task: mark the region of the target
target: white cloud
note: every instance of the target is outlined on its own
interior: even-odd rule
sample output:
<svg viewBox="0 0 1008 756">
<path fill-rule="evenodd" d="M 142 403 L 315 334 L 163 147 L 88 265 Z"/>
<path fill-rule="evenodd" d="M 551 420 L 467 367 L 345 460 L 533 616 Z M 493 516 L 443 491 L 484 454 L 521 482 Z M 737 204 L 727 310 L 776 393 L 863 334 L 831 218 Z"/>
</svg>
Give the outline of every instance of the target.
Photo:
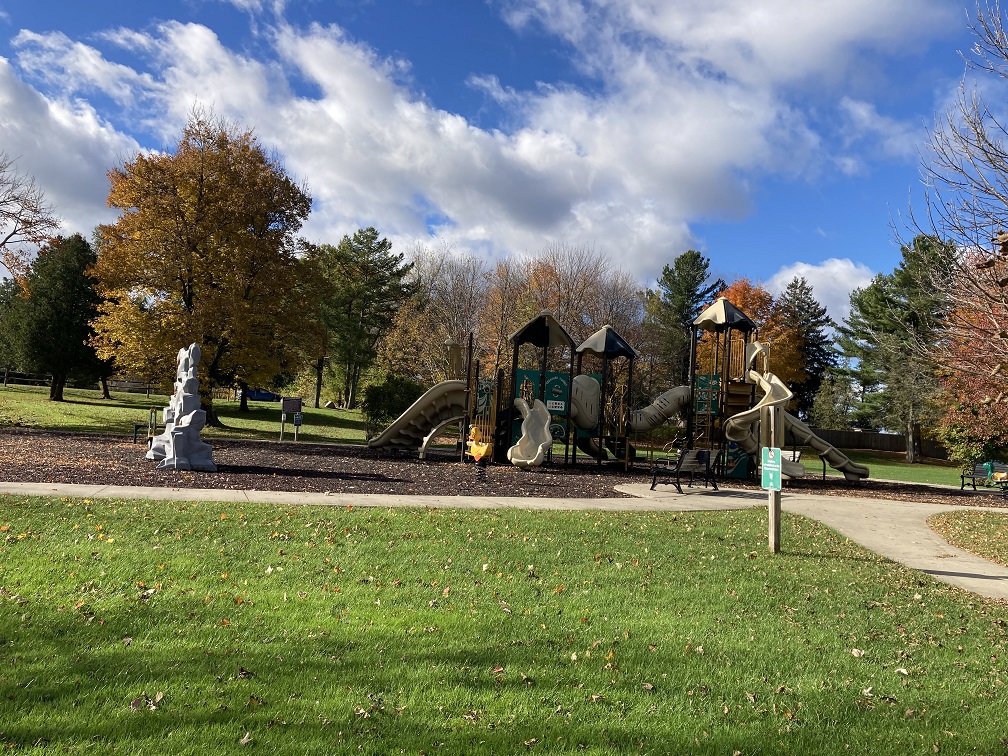
<svg viewBox="0 0 1008 756">
<path fill-rule="evenodd" d="M 876 150 L 887 156 L 904 159 L 913 159 L 917 157 L 919 147 L 926 137 L 926 133 L 923 122 L 915 125 L 900 122 L 895 119 L 881 115 L 874 104 L 845 96 L 840 100 L 839 111 L 841 118 L 841 132 L 848 147 L 864 141 L 872 142 Z"/>
<path fill-rule="evenodd" d="M 841 324 L 850 313 L 850 294 L 854 289 L 866 287 L 870 283 L 876 274 L 863 264 L 854 262 L 849 259 L 830 258 L 817 264 L 798 262 L 781 268 L 767 283 L 767 289 L 775 295 L 779 295 L 795 277 L 804 277 L 812 287 L 815 299 L 826 308 L 828 313 L 837 324 Z"/>
<path fill-rule="evenodd" d="M 79 171 L 94 170 L 93 186 L 105 185 L 104 173 L 139 146 L 100 118 L 84 98 L 98 92 L 120 105 L 122 123 L 138 124 L 166 144 L 173 142 L 195 102 L 212 107 L 220 115 L 254 127 L 264 143 L 282 151 L 289 171 L 307 181 L 316 203 L 306 234 L 330 242 L 362 225 L 374 225 L 391 238 L 406 240 L 449 231 L 459 244 L 490 253 L 536 251 L 553 239 L 603 249 L 641 280 L 651 280 L 663 264 L 695 243 L 689 227 L 694 220 L 737 220 L 751 212 L 751 179 L 773 172 L 801 176 L 823 163 L 858 171 L 857 156 L 828 157 L 828 146 L 788 95 L 788 89 L 844 68 L 861 49 L 908 43 L 932 31 L 945 12 L 939 0 L 824 0 L 812 7 L 785 0 L 684 0 L 673 5 L 657 0 L 513 0 L 504 14 L 515 29 L 538 24 L 570 45 L 577 64 L 600 82 L 596 92 L 555 83 L 524 92 L 503 88 L 492 73 L 469 79 L 507 111 L 508 131 L 481 129 L 408 89 L 409 62 L 381 57 L 334 26 L 292 27 L 279 19 L 258 38 L 271 49 L 269 59 L 228 48 L 209 27 L 171 21 L 146 31 L 115 29 L 93 39 L 111 46 L 106 53 L 56 33 L 23 32 L 17 37 L 18 64 L 49 96 L 34 94 L 52 122 L 40 127 L 61 133 L 82 125 L 75 148 L 85 153 L 88 138 L 96 144 Z M 848 123 L 894 151 L 902 142 L 899 126 L 866 103 L 849 98 L 844 105 Z M 282 1 L 223 0 L 250 14 L 284 10 Z M 0 98 L 21 86 L 9 71 L 0 83 Z M 33 160 L 45 165 L 43 150 L 26 150 Z"/>
<path fill-rule="evenodd" d="M 112 220 L 115 214 L 105 206 L 108 190 L 107 171 L 125 156 L 137 152 L 139 145 L 104 122 L 90 106 L 82 102 L 71 103 L 50 101 L 22 82 L 5 59 L 0 58 L 0 112 L 17 114 L 17 119 L 0 119 L 0 144 L 10 157 L 17 159 L 19 169 L 32 175 L 63 222 L 62 231 L 66 233 L 80 232 L 87 237 L 96 224 Z"/>
<path fill-rule="evenodd" d="M 136 91 L 151 86 L 151 78 L 125 66 L 107 61 L 95 48 L 73 41 L 59 31 L 42 34 L 21 30 L 11 42 L 15 49 L 29 50 L 27 54 L 18 54 L 18 62 L 29 75 L 64 93 L 81 94 L 99 92 L 107 95 L 120 104 L 126 104 L 132 100 Z"/>
</svg>

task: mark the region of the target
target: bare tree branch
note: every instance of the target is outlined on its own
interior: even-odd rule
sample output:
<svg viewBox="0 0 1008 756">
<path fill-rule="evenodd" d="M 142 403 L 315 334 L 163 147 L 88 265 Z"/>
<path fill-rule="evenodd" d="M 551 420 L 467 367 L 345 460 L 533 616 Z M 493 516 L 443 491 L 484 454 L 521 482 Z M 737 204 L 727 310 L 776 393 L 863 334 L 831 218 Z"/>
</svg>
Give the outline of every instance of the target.
<svg viewBox="0 0 1008 756">
<path fill-rule="evenodd" d="M 43 192 L 36 184 L 34 178 L 16 169 L 15 159 L 0 151 L 0 261 L 14 277 L 20 277 L 26 271 L 28 251 L 23 245 L 39 245 L 51 236 L 59 227 L 59 222 L 50 205 L 45 202 Z"/>
</svg>

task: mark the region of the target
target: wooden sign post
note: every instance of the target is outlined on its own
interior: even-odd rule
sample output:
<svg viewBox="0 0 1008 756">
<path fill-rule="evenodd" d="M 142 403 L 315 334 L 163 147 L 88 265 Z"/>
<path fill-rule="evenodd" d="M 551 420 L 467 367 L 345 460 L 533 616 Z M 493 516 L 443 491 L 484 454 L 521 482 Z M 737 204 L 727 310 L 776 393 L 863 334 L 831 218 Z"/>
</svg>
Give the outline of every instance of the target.
<svg viewBox="0 0 1008 756">
<path fill-rule="evenodd" d="M 781 450 L 778 442 L 783 436 L 782 417 L 780 408 L 772 405 L 761 409 L 760 431 L 762 451 L 762 487 L 768 491 L 768 537 L 769 547 L 772 553 L 779 553 L 780 549 L 781 485 Z"/>
</svg>

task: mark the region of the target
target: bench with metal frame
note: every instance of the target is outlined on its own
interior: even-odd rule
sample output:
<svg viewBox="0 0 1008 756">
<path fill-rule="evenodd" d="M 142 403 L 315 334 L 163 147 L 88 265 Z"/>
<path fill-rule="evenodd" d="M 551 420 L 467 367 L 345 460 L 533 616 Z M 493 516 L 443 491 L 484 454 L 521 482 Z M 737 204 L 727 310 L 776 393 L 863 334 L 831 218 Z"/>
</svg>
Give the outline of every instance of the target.
<svg viewBox="0 0 1008 756">
<path fill-rule="evenodd" d="M 661 463 L 655 464 L 650 490 L 654 490 L 659 481 L 659 476 L 664 477 L 663 484 L 672 483 L 679 493 L 683 493 L 681 482 L 683 477 L 689 475 L 687 487 L 692 487 L 694 479 L 698 476 L 703 480 L 705 488 L 710 484 L 715 491 L 719 490 L 716 482 L 714 473 L 717 457 L 712 463 L 710 450 L 702 449 L 684 449 L 679 452 L 678 456 L 674 461 L 670 459 L 666 460 L 663 471 Z"/>
<path fill-rule="evenodd" d="M 994 462 L 996 463 L 978 463 L 973 466 L 972 471 L 965 467 L 961 474 L 961 486 L 960 490 L 964 490 L 967 480 L 971 483 L 973 490 L 976 491 L 976 481 L 980 480 L 987 484 L 998 487 L 1003 497 L 1008 497 L 1008 464 Z"/>
</svg>

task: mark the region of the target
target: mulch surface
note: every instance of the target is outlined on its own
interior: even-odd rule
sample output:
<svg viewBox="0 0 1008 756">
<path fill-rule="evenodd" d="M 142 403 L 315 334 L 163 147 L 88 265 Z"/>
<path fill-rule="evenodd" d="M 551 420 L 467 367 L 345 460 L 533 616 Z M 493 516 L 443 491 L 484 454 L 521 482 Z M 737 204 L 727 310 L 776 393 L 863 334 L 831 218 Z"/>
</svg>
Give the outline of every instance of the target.
<svg viewBox="0 0 1008 756">
<path fill-rule="evenodd" d="M 556 498 L 594 498 L 623 496 L 613 489 L 620 484 L 650 482 L 651 473 L 644 462 L 627 473 L 580 457 L 577 466 L 547 465 L 527 471 L 505 464 L 480 467 L 440 452 L 420 461 L 414 453 L 395 454 L 353 445 L 212 440 L 217 473 L 157 470 L 154 462 L 145 458 L 146 444 L 132 444 L 132 437 L 44 432 L 13 428 L 0 429 L 0 477 L 1 481 L 194 488 L 406 495 L 551 497 Z M 857 484 L 811 478 L 785 482 L 785 489 L 813 494 L 867 497 L 944 504 L 1006 506 L 1008 501 L 989 492 L 867 480 Z M 732 480 L 729 487 L 760 490 L 755 483 Z"/>
</svg>

